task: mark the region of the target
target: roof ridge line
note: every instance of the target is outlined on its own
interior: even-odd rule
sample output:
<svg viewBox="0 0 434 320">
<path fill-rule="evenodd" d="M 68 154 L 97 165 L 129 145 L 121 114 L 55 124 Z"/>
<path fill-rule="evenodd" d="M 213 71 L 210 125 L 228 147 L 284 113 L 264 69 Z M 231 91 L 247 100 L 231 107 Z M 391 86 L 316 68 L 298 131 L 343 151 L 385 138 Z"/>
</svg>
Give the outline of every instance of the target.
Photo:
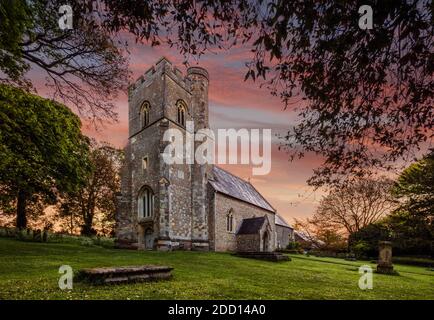
<svg viewBox="0 0 434 320">
<path fill-rule="evenodd" d="M 245 188 L 249 189 L 251 194 L 254 193 L 253 196 L 257 199 L 252 201 L 242 196 L 235 196 L 227 191 L 225 192 L 222 190 L 221 192 L 227 195 L 235 198 L 242 201 L 246 202 L 273 213 L 276 213 L 277 211 L 266 199 L 250 181 L 247 181 L 240 177 L 221 167 L 217 165 L 212 166 L 215 168 L 217 176 L 214 180 L 209 180 L 210 183 L 216 183 L 216 186 L 220 184 L 218 175 L 222 175 L 223 182 L 226 176 L 231 177 L 233 180 L 234 186 L 240 188 Z M 219 169 L 221 173 L 218 173 Z"/>
</svg>

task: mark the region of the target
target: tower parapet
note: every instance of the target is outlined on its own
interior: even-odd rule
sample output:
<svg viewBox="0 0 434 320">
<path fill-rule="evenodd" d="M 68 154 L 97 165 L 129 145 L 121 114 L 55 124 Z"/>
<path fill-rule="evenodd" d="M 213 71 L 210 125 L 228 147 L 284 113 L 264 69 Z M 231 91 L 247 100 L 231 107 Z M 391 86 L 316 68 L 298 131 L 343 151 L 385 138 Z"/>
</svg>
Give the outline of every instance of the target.
<svg viewBox="0 0 434 320">
<path fill-rule="evenodd" d="M 196 66 L 194 67 L 189 67 L 187 71 L 187 75 L 189 76 L 194 75 L 199 75 L 203 77 L 208 81 L 209 81 L 209 74 L 207 70 L 201 67 Z"/>
<path fill-rule="evenodd" d="M 184 75 L 182 71 L 177 67 L 172 65 L 172 64 L 166 57 L 162 57 L 157 63 L 145 71 L 143 75 L 139 76 L 136 81 L 131 84 L 128 88 L 130 94 L 139 89 L 150 84 L 157 76 L 161 76 L 163 73 L 169 76 L 173 80 L 181 87 L 187 91 L 191 90 L 190 89 L 190 81 L 188 75 Z M 205 69 L 197 67 L 193 67 L 198 69 L 202 69 L 203 74 L 208 78 L 208 74 Z"/>
</svg>

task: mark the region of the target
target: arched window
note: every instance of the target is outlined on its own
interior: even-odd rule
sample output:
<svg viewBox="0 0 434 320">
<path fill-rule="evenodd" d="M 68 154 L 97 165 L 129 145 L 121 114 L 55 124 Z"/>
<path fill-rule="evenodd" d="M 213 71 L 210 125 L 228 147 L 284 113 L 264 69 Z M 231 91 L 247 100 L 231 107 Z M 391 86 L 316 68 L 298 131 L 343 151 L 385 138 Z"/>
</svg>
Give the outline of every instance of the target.
<svg viewBox="0 0 434 320">
<path fill-rule="evenodd" d="M 180 100 L 179 99 L 176 105 L 177 107 L 177 121 L 180 125 L 185 126 L 186 116 L 187 107 L 184 101 Z"/>
<path fill-rule="evenodd" d="M 154 195 L 152 191 L 149 187 L 143 187 L 140 191 L 138 197 L 138 217 L 141 218 L 149 218 L 153 216 L 154 202 Z"/>
<path fill-rule="evenodd" d="M 150 106 L 149 102 L 145 101 L 142 105 L 140 109 L 140 116 L 141 124 L 142 128 L 147 127 L 145 126 L 149 125 L 150 115 L 149 117 L 150 111 Z"/>
<path fill-rule="evenodd" d="M 226 217 L 227 231 L 229 232 L 233 232 L 234 228 L 233 210 L 234 209 L 230 209 Z"/>
</svg>

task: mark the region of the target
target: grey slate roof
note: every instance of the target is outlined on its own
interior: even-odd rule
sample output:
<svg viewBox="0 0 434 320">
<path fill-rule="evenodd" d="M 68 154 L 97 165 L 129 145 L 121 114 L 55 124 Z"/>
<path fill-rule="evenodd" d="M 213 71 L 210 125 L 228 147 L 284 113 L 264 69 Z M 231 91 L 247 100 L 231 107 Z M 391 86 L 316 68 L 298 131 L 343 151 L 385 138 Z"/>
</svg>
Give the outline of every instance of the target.
<svg viewBox="0 0 434 320">
<path fill-rule="evenodd" d="M 213 171 L 214 179 L 208 181 L 214 189 L 216 191 L 238 199 L 247 202 L 256 206 L 272 212 L 276 212 L 271 206 L 259 192 L 248 182 L 230 173 L 223 169 L 213 165 Z"/>
<path fill-rule="evenodd" d="M 256 218 L 251 218 L 243 219 L 240 227 L 237 233 L 238 234 L 256 234 L 259 232 L 265 221 L 265 217 L 254 217 Z"/>
<path fill-rule="evenodd" d="M 295 237 L 299 237 L 301 240 L 309 242 L 310 240 L 308 236 L 302 232 L 296 230 L 294 231 Z"/>
<path fill-rule="evenodd" d="M 277 214 L 275 216 L 275 224 L 280 226 L 285 227 L 292 229 L 293 229 L 284 219 L 284 218 Z"/>
</svg>

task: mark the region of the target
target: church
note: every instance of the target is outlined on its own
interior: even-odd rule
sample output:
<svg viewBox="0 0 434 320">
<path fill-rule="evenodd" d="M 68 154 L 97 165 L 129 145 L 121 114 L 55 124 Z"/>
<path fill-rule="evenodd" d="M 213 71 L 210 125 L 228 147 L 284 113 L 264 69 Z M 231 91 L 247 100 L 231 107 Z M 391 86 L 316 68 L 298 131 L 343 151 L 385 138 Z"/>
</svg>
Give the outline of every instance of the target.
<svg viewBox="0 0 434 320">
<path fill-rule="evenodd" d="M 189 67 L 186 76 L 166 58 L 161 58 L 156 64 L 144 73 L 128 90 L 129 114 L 129 138 L 125 150 L 125 162 L 122 169 L 121 190 L 116 218 L 116 237 L 119 244 L 140 249 L 173 250 L 237 251 L 242 252 L 274 251 L 278 244 L 289 240 L 279 239 L 276 230 L 276 211 L 250 182 L 244 180 L 213 164 L 167 164 L 161 157 L 168 143 L 163 139 L 164 131 L 175 127 L 186 135 L 186 121 L 193 121 L 194 131 L 209 128 L 208 96 L 209 74 L 203 67 Z"/>
</svg>

